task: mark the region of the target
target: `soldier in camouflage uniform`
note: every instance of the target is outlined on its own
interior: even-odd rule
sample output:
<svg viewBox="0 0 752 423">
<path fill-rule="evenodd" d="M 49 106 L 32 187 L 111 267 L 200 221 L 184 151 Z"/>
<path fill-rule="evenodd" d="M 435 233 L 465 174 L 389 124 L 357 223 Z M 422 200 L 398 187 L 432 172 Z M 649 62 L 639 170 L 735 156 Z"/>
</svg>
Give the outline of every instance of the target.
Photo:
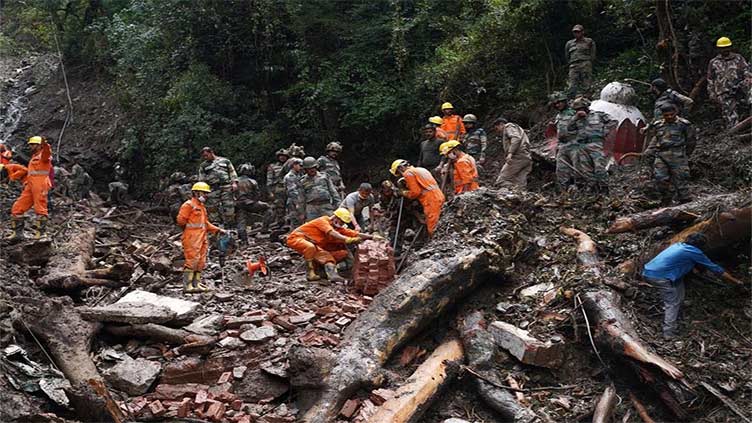
<svg viewBox="0 0 752 423">
<path fill-rule="evenodd" d="M 318 164 L 315 158 L 309 156 L 305 158 L 302 165 L 305 172 L 306 176 L 302 178 L 300 183 L 302 199 L 305 206 L 305 220 L 308 221 L 323 216 L 331 214 L 341 201 L 341 197 L 335 186 L 326 173 L 318 171 Z"/>
<path fill-rule="evenodd" d="M 284 223 L 285 211 L 285 189 L 283 179 L 285 175 L 284 168 L 290 159 L 288 150 L 284 149 L 280 149 L 275 154 L 278 161 L 267 166 L 266 185 L 268 194 L 273 204 L 273 212 L 276 222 L 280 224 Z"/>
<path fill-rule="evenodd" d="M 109 198 L 109 202 L 112 204 L 123 204 L 126 200 L 129 187 L 126 181 L 125 169 L 119 162 L 115 162 L 114 169 L 115 181 L 108 184 Z"/>
<path fill-rule="evenodd" d="M 473 157 L 476 161 L 480 171 L 482 170 L 481 166 L 486 162 L 487 136 L 485 131 L 483 128 L 477 127 L 477 117 L 472 114 L 468 114 L 463 117 L 463 122 L 467 132 L 462 141 L 465 151 Z"/>
<path fill-rule="evenodd" d="M 584 36 L 584 30 L 583 26 L 578 24 L 573 27 L 572 31 L 575 38 L 568 41 L 565 46 L 565 55 L 569 68 L 569 94 L 570 98 L 583 95 L 588 95 L 592 81 L 592 65 L 596 58 L 596 44 L 592 39 Z"/>
<path fill-rule="evenodd" d="M 331 142 L 326 147 L 326 154 L 318 158 L 318 167 L 319 171 L 327 174 L 339 193 L 341 198 L 344 194 L 345 188 L 341 174 L 340 164 L 337 159 L 340 154 L 342 153 L 343 149 L 341 144 L 337 142 Z"/>
<path fill-rule="evenodd" d="M 209 215 L 209 220 L 213 222 L 222 222 L 225 227 L 232 227 L 235 223 L 235 203 L 234 194 L 238 187 L 237 181 L 238 177 L 234 167 L 230 160 L 216 155 L 210 147 L 204 147 L 201 153 L 204 160 L 199 166 L 199 181 L 208 183 L 212 189 L 207 197 L 206 208 Z"/>
<path fill-rule="evenodd" d="M 603 144 L 607 135 L 616 128 L 617 122 L 607 114 L 602 112 L 589 110 L 589 100 L 582 98 L 574 99 L 572 106 L 575 111 L 575 114 L 568 126 L 567 131 L 575 136 L 575 141 L 579 150 L 574 164 L 579 177 L 583 178 L 588 185 L 596 190 L 607 190 L 607 174 L 606 167 L 607 161 L 603 149 Z"/>
<path fill-rule="evenodd" d="M 269 204 L 260 200 L 262 194 L 258 182 L 253 177 L 255 174 L 255 167 L 249 163 L 244 163 L 239 166 L 238 171 L 238 188 L 236 192 L 237 225 L 238 231 L 238 238 L 241 244 L 248 244 L 247 225 L 252 224 L 251 215 L 258 215 L 262 216 L 263 227 L 268 228 L 273 218 L 271 207 Z"/>
<path fill-rule="evenodd" d="M 185 173 L 181 172 L 176 172 L 170 175 L 170 184 L 166 189 L 166 195 L 172 217 L 176 218 L 181 206 L 186 201 L 190 200 L 192 197 L 191 185 Z"/>
<path fill-rule="evenodd" d="M 78 201 L 89 198 L 90 191 L 93 185 L 93 180 L 90 175 L 86 172 L 80 164 L 75 163 L 71 169 L 71 173 L 69 181 L 69 193 L 72 199 Z"/>
<path fill-rule="evenodd" d="M 653 119 L 658 120 L 662 118 L 662 114 L 661 109 L 663 105 L 670 104 L 675 106 L 680 117 L 681 116 L 686 116 L 686 112 L 689 107 L 691 107 L 694 101 L 689 97 L 683 95 L 671 89 L 665 81 L 661 78 L 657 78 L 651 82 L 651 90 L 657 97 L 654 104 L 654 114 Z"/>
<path fill-rule="evenodd" d="M 579 150 L 578 146 L 575 140 L 574 134 L 569 133 L 568 128 L 575 115 L 575 111 L 568 105 L 567 96 L 563 93 L 557 92 L 550 96 L 551 103 L 558 111 L 554 121 L 557 131 L 556 170 L 557 181 L 561 189 L 565 189 L 574 183 L 577 179 L 577 175 L 574 170 L 574 166 Z"/>
<path fill-rule="evenodd" d="M 683 203 L 691 200 L 687 186 L 689 175 L 688 158 L 694 150 L 696 143 L 694 127 L 688 120 L 678 117 L 675 107 L 671 104 L 666 104 L 661 108 L 663 118 L 653 123 L 656 133 L 644 153 L 645 157 L 653 161 L 656 189 L 660 192 L 664 203 L 670 203 L 672 196 L 672 184 L 676 191 L 678 203 Z"/>
<path fill-rule="evenodd" d="M 298 146 L 293 142 L 287 150 L 288 155 L 288 159 L 283 166 L 281 176 L 283 177 L 287 175 L 291 169 L 294 161 L 293 159 L 300 159 L 301 163 L 305 155 L 305 151 L 303 146 Z"/>
<path fill-rule="evenodd" d="M 302 192 L 300 183 L 305 174 L 302 165 L 302 159 L 296 157 L 292 159 L 292 169 L 284 176 L 284 183 L 286 191 L 286 211 L 288 224 L 292 227 L 300 226 L 305 220 L 305 204 L 302 196 Z"/>
<path fill-rule="evenodd" d="M 748 65 L 744 57 L 731 51 L 732 41 L 726 37 L 722 37 L 717 40 L 717 44 L 719 54 L 709 62 L 707 76 L 709 98 L 719 104 L 728 128 L 735 126 L 739 121 L 737 102 L 745 102 L 749 99 L 745 94 L 745 79 Z"/>
</svg>

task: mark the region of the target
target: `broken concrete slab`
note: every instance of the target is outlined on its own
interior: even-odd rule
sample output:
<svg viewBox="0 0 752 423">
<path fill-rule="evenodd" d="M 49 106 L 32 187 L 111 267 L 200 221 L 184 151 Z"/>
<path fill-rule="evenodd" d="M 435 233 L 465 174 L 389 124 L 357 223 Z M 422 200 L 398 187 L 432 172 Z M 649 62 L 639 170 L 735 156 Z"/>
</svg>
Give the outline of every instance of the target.
<svg viewBox="0 0 752 423">
<path fill-rule="evenodd" d="M 152 323 L 161 324 L 170 322 L 176 319 L 177 313 L 167 307 L 156 304 L 140 303 L 117 303 L 99 307 L 78 307 L 77 309 L 80 315 L 85 319 L 90 321 L 111 322 L 133 324 L 139 324 Z"/>
<path fill-rule="evenodd" d="M 261 342 L 267 340 L 276 336 L 277 332 L 273 327 L 266 326 L 262 326 L 244 332 L 240 334 L 240 339 L 247 342 Z"/>
<path fill-rule="evenodd" d="M 519 328 L 511 324 L 500 321 L 495 321 L 489 325 L 488 330 L 492 335 L 496 344 L 503 348 L 523 363 L 542 367 L 555 368 L 561 365 L 564 344 L 561 343 L 543 342 L 529 335 L 528 331 Z"/>
<path fill-rule="evenodd" d="M 133 359 L 129 357 L 104 372 L 105 378 L 110 385 L 133 396 L 141 395 L 147 392 L 159 375 L 162 367 L 159 362 L 147 360 L 142 358 Z"/>
<path fill-rule="evenodd" d="M 201 307 L 200 303 L 154 294 L 150 292 L 140 290 L 136 290 L 129 293 L 114 304 L 151 304 L 168 308 L 177 314 L 173 323 L 180 324 L 186 324 L 191 322 L 197 315 L 200 311 Z"/>
<path fill-rule="evenodd" d="M 189 325 L 183 328 L 186 330 L 199 335 L 213 336 L 220 332 L 223 316 L 219 314 L 211 314 L 202 316 L 196 319 Z"/>
<path fill-rule="evenodd" d="M 160 384 L 155 388 L 154 393 L 149 395 L 154 399 L 167 400 L 177 400 L 186 397 L 195 397 L 198 392 L 208 390 L 209 386 L 204 384 L 188 383 L 183 384 Z"/>
</svg>

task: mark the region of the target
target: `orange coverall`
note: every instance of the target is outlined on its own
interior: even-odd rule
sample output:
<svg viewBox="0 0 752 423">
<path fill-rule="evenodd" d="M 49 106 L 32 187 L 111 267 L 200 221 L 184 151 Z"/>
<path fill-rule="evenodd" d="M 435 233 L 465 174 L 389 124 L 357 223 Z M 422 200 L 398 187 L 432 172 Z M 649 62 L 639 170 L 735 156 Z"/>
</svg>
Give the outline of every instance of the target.
<svg viewBox="0 0 752 423">
<path fill-rule="evenodd" d="M 33 206 L 34 210 L 37 215 L 48 216 L 47 203 L 47 195 L 51 185 L 50 177 L 49 177 L 52 166 L 51 159 L 51 149 L 50 145 L 46 143 L 42 143 L 41 148 L 38 152 L 34 154 L 29 162 L 27 176 L 24 182 L 24 188 L 21 194 L 11 208 L 11 214 L 14 216 L 21 216 Z"/>
<path fill-rule="evenodd" d="M 473 191 L 479 189 L 478 178 L 478 173 L 475 160 L 472 156 L 463 152 L 458 152 L 458 158 L 453 162 L 454 171 L 453 175 L 454 183 L 454 190 L 456 194 Z"/>
<path fill-rule="evenodd" d="M 0 164 L 9 164 L 12 157 L 12 151 L 5 146 L 4 144 L 0 144 Z"/>
<path fill-rule="evenodd" d="M 449 140 L 449 136 L 447 132 L 440 127 L 437 127 L 436 129 L 436 133 L 435 137 L 439 139 L 441 139 L 447 141 Z"/>
<path fill-rule="evenodd" d="M 462 118 L 458 115 L 442 116 L 443 122 L 440 128 L 446 132 L 448 140 L 460 140 L 461 136 L 465 134 L 466 130 Z"/>
<path fill-rule="evenodd" d="M 344 242 L 331 238 L 330 233 L 334 231 L 347 237 L 357 237 L 359 232 L 345 228 L 335 228 L 331 223 L 331 216 L 322 216 L 306 223 L 293 230 L 287 238 L 287 246 L 301 254 L 306 261 L 313 260 L 322 265 L 329 263 L 336 263 L 345 259 L 349 255 Z"/>
<path fill-rule="evenodd" d="M 429 171 L 424 168 L 409 166 L 402 174 L 408 187 L 404 195 L 407 199 L 418 199 L 422 206 L 426 219 L 426 224 L 429 236 L 433 234 L 435 228 L 438 222 L 442 206 L 445 200 L 444 194 L 441 191 L 436 181 Z"/>
<path fill-rule="evenodd" d="M 205 266 L 208 248 L 207 232 L 217 233 L 220 229 L 208 221 L 207 212 L 205 207 L 197 198 L 193 198 L 183 203 L 179 211 L 177 218 L 177 224 L 184 229 L 182 238 L 185 260 L 184 268 L 198 272 L 203 270 Z"/>
<path fill-rule="evenodd" d="M 4 165 L 5 170 L 7 171 L 8 175 L 10 181 L 22 181 L 26 178 L 28 171 L 26 167 L 22 165 L 13 163 L 9 163 Z"/>
</svg>

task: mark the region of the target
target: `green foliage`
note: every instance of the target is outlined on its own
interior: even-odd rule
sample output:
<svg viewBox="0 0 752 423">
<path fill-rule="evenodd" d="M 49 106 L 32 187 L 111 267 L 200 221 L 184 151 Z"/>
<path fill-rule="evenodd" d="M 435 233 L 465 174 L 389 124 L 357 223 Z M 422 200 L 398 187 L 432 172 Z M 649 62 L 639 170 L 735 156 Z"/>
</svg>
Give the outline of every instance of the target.
<svg viewBox="0 0 752 423">
<path fill-rule="evenodd" d="M 411 157 L 415 152 L 418 129 L 443 101 L 452 101 L 461 113 L 472 112 L 482 118 L 497 113 L 541 108 L 548 93 L 565 87 L 567 70 L 563 48 L 575 23 L 581 23 L 599 46 L 595 74 L 599 85 L 626 77 L 648 81 L 661 73 L 661 58 L 655 53 L 659 35 L 654 0 L 256 0 L 233 1 L 199 0 L 28 0 L 5 6 L 4 13 L 11 18 L 2 32 L 18 42 L 31 42 L 43 49 L 54 49 L 53 33 L 58 35 L 67 60 L 98 67 L 112 76 L 120 103 L 130 118 L 123 158 L 146 181 L 154 181 L 176 169 L 194 172 L 201 146 L 208 145 L 237 162 L 250 161 L 260 166 L 272 159 L 273 150 L 294 142 L 304 145 L 308 153 L 316 156 L 329 140 L 343 141 L 346 161 L 387 161 L 396 155 Z M 682 52 L 699 57 L 685 74 L 694 79 L 713 52 L 712 44 L 719 35 L 731 36 L 737 46 L 749 45 L 751 10 L 728 2 L 687 1 L 671 3 L 673 21 Z M 0 36 L 0 51 L 14 45 Z"/>
</svg>

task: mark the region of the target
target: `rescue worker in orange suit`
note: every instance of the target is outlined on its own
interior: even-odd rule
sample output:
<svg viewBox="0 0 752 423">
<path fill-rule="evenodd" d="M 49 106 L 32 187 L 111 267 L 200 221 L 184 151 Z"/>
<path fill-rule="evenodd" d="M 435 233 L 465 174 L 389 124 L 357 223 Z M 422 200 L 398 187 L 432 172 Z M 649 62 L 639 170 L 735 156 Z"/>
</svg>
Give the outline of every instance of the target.
<svg viewBox="0 0 752 423">
<path fill-rule="evenodd" d="M 12 157 L 12 151 L 4 144 L 0 143 L 0 164 L 9 164 Z"/>
<path fill-rule="evenodd" d="M 347 246 L 369 239 L 384 239 L 377 235 L 370 235 L 346 228 L 345 224 L 349 224 L 353 221 L 350 212 L 344 208 L 338 208 L 329 216 L 321 216 L 305 223 L 292 231 L 287 238 L 287 246 L 304 256 L 307 267 L 307 281 L 322 281 L 321 277 L 317 271 L 317 267 L 323 266 L 328 282 L 341 282 L 345 280 L 337 272 L 337 263 L 348 261 L 352 264 L 352 254 L 348 251 Z"/>
<path fill-rule="evenodd" d="M 204 182 L 196 182 L 191 189 L 193 197 L 182 204 L 177 217 L 177 224 L 183 229 L 182 243 L 185 259 L 183 283 L 183 289 L 185 293 L 205 292 L 209 289 L 201 282 L 201 273 L 205 267 L 208 248 L 207 233 L 227 232 L 209 222 L 206 208 L 204 204 L 211 190 L 209 185 Z"/>
<path fill-rule="evenodd" d="M 25 224 L 23 214 L 33 207 L 37 217 L 35 238 L 41 238 L 44 234 L 48 219 L 48 192 L 51 186 L 50 173 L 52 167 L 51 156 L 51 148 L 45 137 L 33 136 L 28 141 L 31 151 L 31 158 L 28 165 L 26 177 L 23 181 L 24 187 L 22 192 L 11 208 L 11 227 L 12 231 L 9 240 L 17 240 L 25 237 L 23 232 Z"/>
<path fill-rule="evenodd" d="M 455 140 L 444 142 L 440 147 L 440 154 L 448 158 L 450 163 L 444 166 L 453 165 L 453 173 L 454 193 L 459 194 L 476 190 L 479 188 L 478 179 L 478 173 L 475 160 L 472 156 L 461 151 L 458 147 L 462 144 Z M 449 171 L 445 167 L 442 172 Z"/>
<path fill-rule="evenodd" d="M 27 175 L 28 171 L 26 167 L 22 165 L 14 163 L 7 164 L 0 164 L 0 181 L 4 181 L 6 178 L 10 181 L 23 181 Z"/>
<path fill-rule="evenodd" d="M 466 129 L 462 120 L 462 117 L 454 113 L 454 108 L 452 104 L 448 102 L 442 104 L 441 108 L 443 115 L 442 120 L 441 129 L 445 131 L 449 140 L 461 140 L 466 133 Z"/>
<path fill-rule="evenodd" d="M 428 119 L 429 125 L 433 126 L 436 130 L 435 137 L 445 141 L 449 139 L 448 134 L 441 127 L 443 123 L 443 119 L 439 116 L 433 116 Z"/>
<path fill-rule="evenodd" d="M 406 188 L 401 189 L 400 194 L 407 199 L 417 199 L 422 205 L 429 237 L 432 235 L 438 222 L 442 206 L 445 201 L 445 197 L 436 181 L 429 171 L 420 167 L 413 167 L 406 160 L 398 159 L 391 164 L 390 172 L 395 176 L 403 178 Z"/>
</svg>

